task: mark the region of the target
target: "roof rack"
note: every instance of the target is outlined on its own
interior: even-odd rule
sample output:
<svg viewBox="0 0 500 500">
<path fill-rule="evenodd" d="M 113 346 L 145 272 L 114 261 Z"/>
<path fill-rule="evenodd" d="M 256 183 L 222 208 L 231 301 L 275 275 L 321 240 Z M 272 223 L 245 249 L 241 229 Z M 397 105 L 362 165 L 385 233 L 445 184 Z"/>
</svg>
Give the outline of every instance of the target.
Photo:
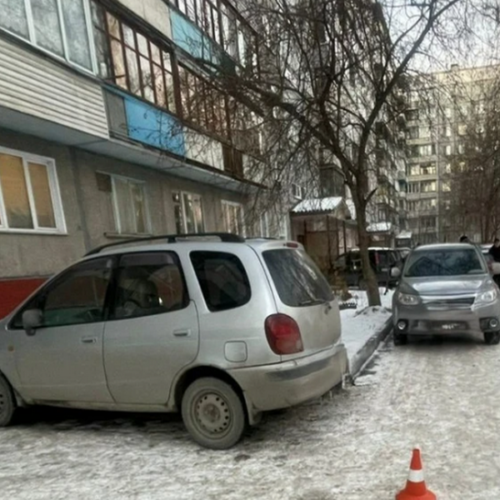
<svg viewBox="0 0 500 500">
<path fill-rule="evenodd" d="M 169 243 L 176 243 L 178 239 L 213 237 L 219 238 L 221 242 L 244 243 L 245 239 L 240 236 L 230 233 L 221 233 L 216 232 L 212 233 L 196 233 L 186 234 L 164 235 L 159 235 L 129 239 L 117 242 L 106 244 L 95 248 L 85 254 L 85 256 L 90 256 L 98 254 L 105 249 L 129 244 L 161 240 L 165 240 Z"/>
</svg>

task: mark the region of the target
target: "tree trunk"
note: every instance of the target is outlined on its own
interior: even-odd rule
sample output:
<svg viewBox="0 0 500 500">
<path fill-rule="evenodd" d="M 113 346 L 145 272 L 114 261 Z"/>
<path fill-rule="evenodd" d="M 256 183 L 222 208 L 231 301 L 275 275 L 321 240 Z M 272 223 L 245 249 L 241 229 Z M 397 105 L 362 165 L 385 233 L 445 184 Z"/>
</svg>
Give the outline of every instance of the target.
<svg viewBox="0 0 500 500">
<path fill-rule="evenodd" d="M 357 211 L 357 227 L 359 243 L 360 255 L 362 264 L 363 274 L 367 290 L 368 302 L 370 306 L 380 306 L 381 304 L 380 294 L 376 275 L 371 265 L 369 255 L 369 244 L 370 246 L 369 236 L 366 225 L 366 207 L 356 207 Z"/>
</svg>

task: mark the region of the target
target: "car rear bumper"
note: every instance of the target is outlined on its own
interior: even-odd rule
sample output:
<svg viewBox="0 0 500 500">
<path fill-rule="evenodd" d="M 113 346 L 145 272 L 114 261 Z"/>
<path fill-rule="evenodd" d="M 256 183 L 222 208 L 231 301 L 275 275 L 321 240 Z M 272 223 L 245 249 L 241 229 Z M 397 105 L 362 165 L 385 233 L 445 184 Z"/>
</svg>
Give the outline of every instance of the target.
<svg viewBox="0 0 500 500">
<path fill-rule="evenodd" d="M 293 406 L 321 396 L 342 382 L 344 375 L 348 373 L 348 362 L 346 349 L 343 344 L 338 344 L 330 349 L 299 359 L 276 364 L 249 368 L 230 370 L 230 374 L 238 383 L 245 393 L 245 397 L 252 412 L 258 412 L 274 410 Z"/>
<path fill-rule="evenodd" d="M 489 331 L 500 331 L 500 327 L 495 328 L 491 328 L 487 320 L 495 318 L 500 321 L 500 303 L 494 303 L 487 306 L 477 308 L 438 310 L 427 310 L 421 307 L 416 308 L 399 306 L 394 309 L 393 321 L 396 334 L 400 333 L 414 335 L 427 335 L 431 334 L 450 335 L 460 333 L 472 334 L 481 333 Z M 407 328 L 404 330 L 398 328 L 398 324 L 403 321 L 407 323 Z"/>
</svg>

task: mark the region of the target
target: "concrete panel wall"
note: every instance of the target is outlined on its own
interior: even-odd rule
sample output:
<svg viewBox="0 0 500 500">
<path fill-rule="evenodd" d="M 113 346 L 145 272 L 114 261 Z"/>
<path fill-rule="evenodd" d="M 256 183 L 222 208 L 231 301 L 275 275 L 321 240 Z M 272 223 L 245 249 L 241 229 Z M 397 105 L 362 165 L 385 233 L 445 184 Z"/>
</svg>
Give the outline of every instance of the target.
<svg viewBox="0 0 500 500">
<path fill-rule="evenodd" d="M 236 193 L 179 178 L 148 168 L 56 144 L 29 136 L 0 129 L 0 145 L 10 148 L 55 159 L 68 233 L 64 236 L 8 233 L 0 231 L 0 278 L 47 276 L 51 275 L 83 256 L 89 248 L 117 240 L 113 209 L 109 193 L 99 190 L 96 173 L 125 176 L 145 183 L 148 210 L 150 215 L 152 234 L 172 234 L 176 232 L 172 192 L 183 191 L 201 195 L 206 231 L 223 231 L 222 200 L 245 203 L 247 198 Z"/>
</svg>

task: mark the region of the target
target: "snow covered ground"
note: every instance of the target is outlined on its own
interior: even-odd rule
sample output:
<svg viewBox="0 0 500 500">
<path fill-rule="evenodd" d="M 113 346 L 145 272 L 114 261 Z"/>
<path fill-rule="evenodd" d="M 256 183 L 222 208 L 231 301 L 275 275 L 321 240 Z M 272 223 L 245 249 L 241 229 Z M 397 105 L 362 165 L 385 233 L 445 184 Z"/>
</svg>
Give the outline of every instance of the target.
<svg viewBox="0 0 500 500">
<path fill-rule="evenodd" d="M 412 447 L 418 444 L 422 448 L 427 484 L 441 500 L 498 500 L 500 496 L 500 432 L 500 385 L 498 381 L 499 347 L 488 347 L 477 341 L 457 339 L 437 345 L 427 340 L 399 348 L 385 347 L 360 384 L 317 402 L 282 413 L 267 416 L 259 427 L 251 431 L 241 445 L 229 451 L 217 452 L 201 449 L 191 442 L 178 419 L 161 419 L 156 416 L 126 416 L 60 411 L 37 411 L 25 416 L 18 426 L 0 431 L 0 498 L 17 500 L 59 499 L 216 500 L 390 500 L 405 483 Z"/>
<path fill-rule="evenodd" d="M 357 304 L 357 309 L 349 309 L 341 311 L 343 341 L 346 347 L 350 361 L 353 360 L 363 347 L 367 343 L 374 333 L 382 329 L 391 316 L 390 310 L 392 301 L 393 292 L 391 290 L 384 296 L 384 289 L 380 290 L 381 295 L 382 307 L 368 308 L 368 301 L 366 292 L 354 290 L 349 291 L 353 295 L 353 299 Z"/>
</svg>

